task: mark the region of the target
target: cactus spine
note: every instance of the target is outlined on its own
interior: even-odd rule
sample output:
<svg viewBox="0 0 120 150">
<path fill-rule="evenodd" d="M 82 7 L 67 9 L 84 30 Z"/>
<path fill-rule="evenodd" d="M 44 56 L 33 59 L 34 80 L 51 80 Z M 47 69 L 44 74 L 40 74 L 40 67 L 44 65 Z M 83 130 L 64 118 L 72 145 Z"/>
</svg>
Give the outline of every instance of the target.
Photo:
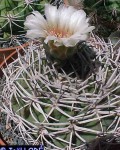
<svg viewBox="0 0 120 150">
<path fill-rule="evenodd" d="M 1 38 L 5 39 L 4 40 L 13 36 L 13 35 L 17 35 L 25 33 L 24 28 L 24 24 L 23 26 L 26 16 L 29 14 L 34 10 L 37 10 L 41 12 L 41 13 L 43 12 L 44 4 L 44 3 L 48 1 L 32 0 L 21 0 L 23 1 L 17 0 L 0 0 L 0 9 L 1 7 L 0 14 L 0 26 Z"/>
</svg>

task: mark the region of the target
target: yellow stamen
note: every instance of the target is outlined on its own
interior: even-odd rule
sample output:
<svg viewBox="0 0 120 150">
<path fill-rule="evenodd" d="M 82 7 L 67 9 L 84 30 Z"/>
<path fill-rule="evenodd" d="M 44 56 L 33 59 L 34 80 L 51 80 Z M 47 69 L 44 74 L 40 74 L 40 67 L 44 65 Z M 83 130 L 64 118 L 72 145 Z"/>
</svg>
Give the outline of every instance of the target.
<svg viewBox="0 0 120 150">
<path fill-rule="evenodd" d="M 59 38 L 65 38 L 70 37 L 71 34 L 67 31 L 64 31 L 57 28 L 51 28 L 48 32 L 49 34 L 55 36 Z"/>
</svg>

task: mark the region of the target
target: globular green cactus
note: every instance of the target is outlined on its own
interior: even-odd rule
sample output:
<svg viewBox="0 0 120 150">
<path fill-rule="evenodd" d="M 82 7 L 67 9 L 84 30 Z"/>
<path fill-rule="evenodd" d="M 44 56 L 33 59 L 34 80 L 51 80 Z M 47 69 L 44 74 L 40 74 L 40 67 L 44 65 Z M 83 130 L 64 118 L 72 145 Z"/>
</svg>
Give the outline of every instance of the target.
<svg viewBox="0 0 120 150">
<path fill-rule="evenodd" d="M 51 150 L 61 150 L 65 149 L 69 150 L 76 149 L 81 149 L 85 144 L 85 143 L 102 135 L 111 134 L 111 133 L 116 135 L 119 131 L 120 93 L 120 73 L 119 52 L 118 48 L 106 43 L 97 37 L 90 41 L 90 44 L 92 44 L 97 54 L 97 58 L 101 65 L 97 68 L 96 72 L 92 74 L 85 80 L 81 80 L 76 77 L 71 77 L 72 72 L 68 74 L 63 71 L 59 72 L 56 70 L 54 65 L 46 59 L 45 51 L 39 43 L 31 43 L 29 47 L 25 51 L 26 53 L 23 58 L 21 55 L 17 60 L 10 64 L 7 68 L 3 70 L 6 80 L 2 95 L 2 108 L 7 114 L 9 118 L 16 122 L 16 126 L 15 131 L 18 127 L 21 135 L 27 144 L 44 144 L 45 148 Z"/>
<path fill-rule="evenodd" d="M 5 38 L 4 39 L 11 37 L 11 36 L 25 33 L 24 28 L 24 23 L 26 16 L 32 12 L 33 10 L 37 10 L 42 13 L 43 12 L 44 4 L 48 1 L 34 0 L 4 0 L 0 0 L 0 26 L 1 38 Z"/>
</svg>

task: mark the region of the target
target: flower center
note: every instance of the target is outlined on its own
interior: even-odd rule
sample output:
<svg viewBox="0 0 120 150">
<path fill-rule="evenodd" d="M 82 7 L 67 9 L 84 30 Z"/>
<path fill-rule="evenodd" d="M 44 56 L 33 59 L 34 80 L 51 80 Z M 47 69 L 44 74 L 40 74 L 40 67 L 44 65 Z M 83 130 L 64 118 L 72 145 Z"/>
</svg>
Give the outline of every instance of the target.
<svg viewBox="0 0 120 150">
<path fill-rule="evenodd" d="M 71 34 L 67 31 L 64 31 L 57 28 L 52 28 L 49 30 L 49 34 L 53 36 L 55 36 L 59 38 L 65 38 L 70 37 Z"/>
</svg>

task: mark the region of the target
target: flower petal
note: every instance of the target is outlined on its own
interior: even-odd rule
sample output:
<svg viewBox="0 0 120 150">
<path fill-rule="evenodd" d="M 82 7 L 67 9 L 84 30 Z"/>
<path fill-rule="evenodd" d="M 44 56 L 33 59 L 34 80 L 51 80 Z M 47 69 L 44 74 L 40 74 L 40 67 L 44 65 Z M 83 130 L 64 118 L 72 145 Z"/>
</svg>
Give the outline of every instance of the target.
<svg viewBox="0 0 120 150">
<path fill-rule="evenodd" d="M 62 39 L 63 43 L 66 47 L 74 47 L 79 41 L 83 41 L 87 39 L 88 35 L 86 34 L 82 34 L 84 35 L 80 34 L 82 35 L 77 34 L 75 35 L 74 35 L 69 38 L 64 38 Z"/>
<path fill-rule="evenodd" d="M 76 11 L 73 7 L 69 6 L 69 7 L 62 6 L 64 7 L 61 7 L 57 10 L 59 11 L 59 15 L 58 28 L 60 28 L 62 30 L 68 31 L 67 30 L 69 29 L 69 23 L 71 15 Z"/>
<path fill-rule="evenodd" d="M 47 44 L 49 41 L 53 41 L 57 39 L 57 37 L 53 36 L 49 36 L 51 35 L 47 36 L 45 40 L 43 41 Z"/>
<path fill-rule="evenodd" d="M 26 38 L 27 37 L 33 39 L 41 37 L 46 37 L 46 32 L 43 30 L 39 31 L 41 30 L 34 29 L 32 30 L 27 30 Z"/>
<path fill-rule="evenodd" d="M 76 11 L 71 15 L 69 25 L 69 30 L 75 31 L 75 29 L 79 26 L 80 27 L 85 25 L 82 23 L 86 21 L 86 14 L 83 10 L 79 10 L 77 11 Z"/>
<path fill-rule="evenodd" d="M 46 4 L 45 9 L 45 15 L 47 19 L 47 21 L 50 27 L 57 27 L 58 19 L 58 14 L 57 7 L 53 6 L 49 4 Z"/>
<path fill-rule="evenodd" d="M 28 29 L 39 29 L 43 28 L 43 29 L 47 28 L 47 22 L 46 21 L 40 13 L 36 11 L 34 11 L 32 15 L 31 13 L 31 15 L 27 16 L 26 20 L 24 24 Z"/>
<path fill-rule="evenodd" d="M 86 33 L 90 32 L 95 29 L 95 26 L 90 26 L 85 29 L 84 30 L 82 33 L 86 34 Z"/>
<path fill-rule="evenodd" d="M 39 20 L 39 22 L 43 28 L 47 26 L 47 22 L 43 16 L 37 11 L 34 11 L 33 13 L 35 16 L 37 20 L 38 22 Z"/>
</svg>

